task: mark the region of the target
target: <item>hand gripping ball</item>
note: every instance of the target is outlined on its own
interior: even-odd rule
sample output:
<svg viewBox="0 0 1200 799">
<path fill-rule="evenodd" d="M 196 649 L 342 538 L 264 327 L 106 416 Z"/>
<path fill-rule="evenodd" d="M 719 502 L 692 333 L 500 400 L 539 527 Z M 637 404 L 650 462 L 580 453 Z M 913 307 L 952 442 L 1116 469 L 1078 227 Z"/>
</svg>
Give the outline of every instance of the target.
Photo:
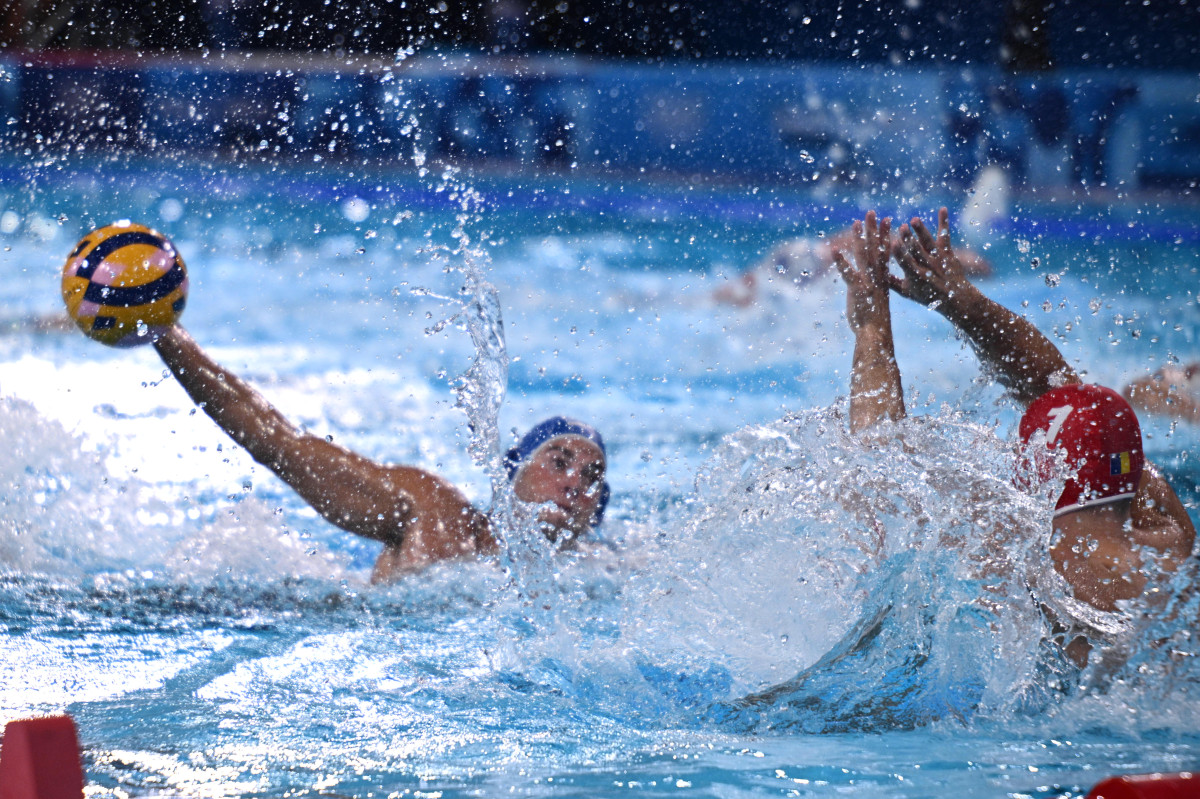
<svg viewBox="0 0 1200 799">
<path fill-rule="evenodd" d="M 172 243 L 164 236 L 146 227 L 128 222 L 120 222 L 92 231 L 79 242 L 68 258 L 62 273 L 62 296 L 71 317 L 88 337 L 111 346 L 130 347 L 151 341 L 176 322 L 186 303 L 188 281 L 185 264 Z"/>
</svg>

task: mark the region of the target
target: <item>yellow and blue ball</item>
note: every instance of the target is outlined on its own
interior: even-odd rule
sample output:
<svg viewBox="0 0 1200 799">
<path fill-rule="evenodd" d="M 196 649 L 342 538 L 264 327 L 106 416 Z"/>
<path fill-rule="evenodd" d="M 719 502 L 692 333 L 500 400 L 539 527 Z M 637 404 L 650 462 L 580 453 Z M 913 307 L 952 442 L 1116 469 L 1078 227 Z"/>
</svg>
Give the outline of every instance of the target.
<svg viewBox="0 0 1200 799">
<path fill-rule="evenodd" d="M 174 246 L 165 236 L 144 226 L 126 221 L 95 229 L 82 239 L 69 256 L 62 272 L 62 296 L 71 318 L 89 338 L 111 346 L 130 347 L 151 341 L 176 322 L 186 303 L 188 284 L 186 266 Z"/>
</svg>

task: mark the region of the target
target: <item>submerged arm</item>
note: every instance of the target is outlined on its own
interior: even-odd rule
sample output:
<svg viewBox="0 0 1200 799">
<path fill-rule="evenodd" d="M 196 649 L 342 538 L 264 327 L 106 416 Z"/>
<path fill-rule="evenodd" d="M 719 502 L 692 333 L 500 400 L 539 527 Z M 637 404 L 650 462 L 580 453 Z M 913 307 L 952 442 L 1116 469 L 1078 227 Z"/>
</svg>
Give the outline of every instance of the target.
<svg viewBox="0 0 1200 799">
<path fill-rule="evenodd" d="M 1117 602 L 1141 596 L 1152 575 L 1171 575 L 1191 557 L 1195 534 L 1185 509 L 1154 466 L 1148 463 L 1128 511 L 1115 504 L 1096 509 L 1089 514 L 1066 514 L 1055 520 L 1057 539 L 1050 551 L 1057 567 L 1071 586 L 1074 596 L 1102 610 L 1111 611 L 1118 609 Z"/>
<path fill-rule="evenodd" d="M 243 380 L 214 362 L 181 327 L 172 327 L 155 342 L 156 350 L 192 399 L 238 444 L 283 480 L 328 521 L 348 531 L 380 541 L 417 563 L 467 552 L 491 543 L 485 520 L 450 483 L 431 473 L 412 467 L 382 465 L 331 442 L 298 429 Z"/>
</svg>

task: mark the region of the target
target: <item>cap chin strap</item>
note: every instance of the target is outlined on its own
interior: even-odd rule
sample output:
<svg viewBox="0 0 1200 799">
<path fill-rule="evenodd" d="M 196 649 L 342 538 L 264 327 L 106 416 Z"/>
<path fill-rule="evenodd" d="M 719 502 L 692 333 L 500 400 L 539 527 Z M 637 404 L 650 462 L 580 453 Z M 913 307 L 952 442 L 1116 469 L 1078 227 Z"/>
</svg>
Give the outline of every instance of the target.
<svg viewBox="0 0 1200 799">
<path fill-rule="evenodd" d="M 1096 498 L 1080 503 L 1075 503 L 1056 510 L 1052 517 L 1056 519 L 1063 515 L 1070 513 L 1120 501 L 1134 498 L 1136 492 L 1129 492 L 1111 496 Z"/>
</svg>

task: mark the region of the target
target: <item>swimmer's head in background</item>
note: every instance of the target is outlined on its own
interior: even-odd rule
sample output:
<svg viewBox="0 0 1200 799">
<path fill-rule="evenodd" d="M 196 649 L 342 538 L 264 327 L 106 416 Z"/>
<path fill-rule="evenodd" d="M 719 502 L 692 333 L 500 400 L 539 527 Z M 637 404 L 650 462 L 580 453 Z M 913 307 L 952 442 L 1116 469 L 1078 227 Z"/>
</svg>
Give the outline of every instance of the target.
<svg viewBox="0 0 1200 799">
<path fill-rule="evenodd" d="M 771 275 L 788 279 L 798 286 L 806 284 L 828 272 L 832 264 L 828 246 L 825 242 L 809 238 L 796 238 L 779 243 L 768 255 L 765 261 Z"/>
<path fill-rule="evenodd" d="M 1021 419 L 1019 431 L 1025 457 L 1035 465 L 1036 479 L 1048 479 L 1053 470 L 1051 462 L 1028 449 L 1036 434 L 1049 450 L 1061 450 L 1074 476 L 1068 480 L 1055 508 L 1055 516 L 1084 508 L 1132 498 L 1136 491 L 1144 465 L 1140 426 L 1133 410 L 1120 394 L 1102 386 L 1074 384 L 1051 390 L 1034 401 Z"/>
<path fill-rule="evenodd" d="M 583 438 L 595 444 L 607 459 L 607 453 L 603 438 L 595 428 L 583 422 L 563 416 L 555 416 L 538 423 L 519 439 L 517 443 L 505 453 L 504 462 L 509 480 L 514 480 L 522 465 L 530 460 L 540 448 L 554 439 L 566 436 L 573 436 Z M 599 488 L 600 493 L 598 506 L 595 515 L 595 524 L 600 525 L 610 496 L 610 488 L 607 480 L 603 480 Z"/>
</svg>

